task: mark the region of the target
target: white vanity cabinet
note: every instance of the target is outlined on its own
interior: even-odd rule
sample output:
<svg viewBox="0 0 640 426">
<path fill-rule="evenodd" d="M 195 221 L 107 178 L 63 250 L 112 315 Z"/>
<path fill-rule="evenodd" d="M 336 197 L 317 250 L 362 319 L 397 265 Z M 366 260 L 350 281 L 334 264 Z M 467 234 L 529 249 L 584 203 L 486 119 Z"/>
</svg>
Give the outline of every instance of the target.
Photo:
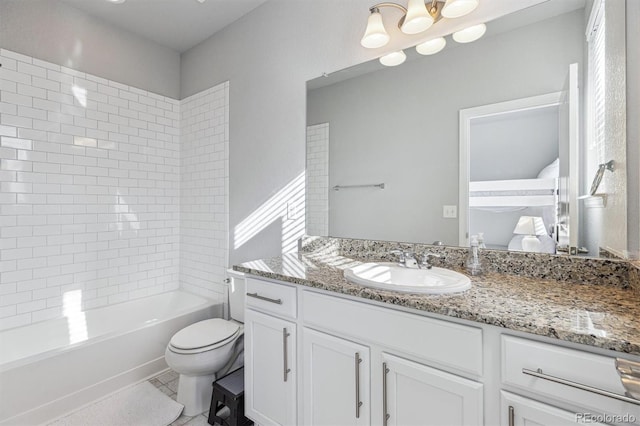
<svg viewBox="0 0 640 426">
<path fill-rule="evenodd" d="M 483 425 L 483 384 L 435 369 L 422 364 L 407 360 L 391 354 L 382 353 L 382 373 L 384 378 L 382 387 L 383 403 L 383 412 L 386 418 L 386 424 L 390 426 L 402 426 L 406 425 L 425 426 L 456 425 Z"/>
<path fill-rule="evenodd" d="M 369 425 L 371 407 L 369 394 L 370 386 L 370 353 L 368 347 L 346 340 L 305 328 L 302 333 L 303 361 L 303 388 L 304 424 L 309 425 Z"/>
<path fill-rule="evenodd" d="M 544 404 L 536 404 L 532 401 L 514 395 L 503 391 L 501 399 L 501 417 L 510 416 L 512 420 L 510 426 L 524 425 L 535 416 L 540 417 L 536 424 L 546 425 L 586 423 L 595 423 L 593 419 L 601 418 L 607 419 L 606 423 L 640 424 L 640 400 L 625 401 L 625 390 L 617 373 L 614 357 L 582 351 L 509 335 L 502 335 L 501 340 L 502 353 L 501 374 L 503 387 L 516 392 L 523 392 L 542 401 L 547 401 L 563 410 L 558 410 Z"/>
<path fill-rule="evenodd" d="M 245 414 L 259 425 L 318 425 L 435 426 L 456 425 L 519 426 L 527 425 L 556 426 L 583 424 L 640 424 L 640 404 L 625 398 L 625 390 L 616 371 L 615 358 L 619 353 L 512 331 L 499 327 L 416 312 L 297 285 L 248 278 L 245 320 Z M 638 362 L 638 356 L 622 355 L 628 360 Z"/>
<path fill-rule="evenodd" d="M 289 425 L 297 425 L 297 326 L 295 322 L 296 302 L 296 288 L 263 282 L 249 278 L 247 282 L 247 296 L 245 315 L 245 415 L 262 426 Z M 289 317 L 291 319 L 283 319 L 278 316 Z"/>
<path fill-rule="evenodd" d="M 501 424 L 511 426 L 537 425 L 544 426 L 573 426 L 586 423 L 597 426 L 599 425 L 604 426 L 604 424 L 597 422 L 585 417 L 582 413 L 580 418 L 576 413 L 564 410 L 507 392 L 501 390 Z"/>
<path fill-rule="evenodd" d="M 439 369 L 433 366 L 454 366 L 481 374 L 482 360 L 482 330 L 349 300 L 303 290 L 301 300 L 303 363 L 304 425 L 418 425 L 422 426 L 465 425 L 483 425 L 483 384 Z M 448 336 L 446 346 L 440 343 Z"/>
</svg>

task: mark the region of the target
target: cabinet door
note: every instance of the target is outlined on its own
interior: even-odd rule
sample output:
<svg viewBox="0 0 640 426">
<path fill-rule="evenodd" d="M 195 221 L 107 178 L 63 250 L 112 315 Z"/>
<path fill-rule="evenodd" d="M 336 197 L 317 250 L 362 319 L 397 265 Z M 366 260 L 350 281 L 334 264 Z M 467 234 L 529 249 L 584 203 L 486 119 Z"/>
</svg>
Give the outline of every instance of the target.
<svg viewBox="0 0 640 426">
<path fill-rule="evenodd" d="M 246 416 L 263 426 L 276 425 L 296 425 L 296 326 L 292 323 L 247 309 L 245 313 L 245 412 Z"/>
<path fill-rule="evenodd" d="M 604 426 L 603 424 L 596 421 L 586 413 L 577 414 L 554 407 L 506 392 L 501 391 L 501 424 L 507 426 L 573 426 L 588 423 L 589 425 Z"/>
<path fill-rule="evenodd" d="M 303 374 L 304 420 L 306 425 L 368 425 L 370 421 L 370 380 L 369 348 L 352 342 L 305 328 L 302 335 L 304 352 L 303 363 Z"/>
<path fill-rule="evenodd" d="M 400 425 L 405 426 L 414 425 L 418 426 L 483 425 L 483 388 L 482 384 L 414 362 L 385 353 L 383 353 L 381 371 L 383 375 L 383 404 L 382 415 L 388 419 L 382 424 L 391 426 Z"/>
</svg>

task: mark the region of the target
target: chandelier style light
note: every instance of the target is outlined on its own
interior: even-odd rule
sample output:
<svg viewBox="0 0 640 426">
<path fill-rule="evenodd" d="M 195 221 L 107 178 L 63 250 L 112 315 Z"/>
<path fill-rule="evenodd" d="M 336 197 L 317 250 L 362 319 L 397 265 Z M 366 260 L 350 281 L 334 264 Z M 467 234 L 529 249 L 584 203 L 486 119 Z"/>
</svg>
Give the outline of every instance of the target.
<svg viewBox="0 0 640 426">
<path fill-rule="evenodd" d="M 361 46 L 373 49 L 385 46 L 391 39 L 384 26 L 383 19 L 380 9 L 387 7 L 395 8 L 400 10 L 404 13 L 397 25 L 404 34 L 411 35 L 422 33 L 428 29 L 436 22 L 443 18 L 454 19 L 467 15 L 477 8 L 480 0 L 425 0 L 409 0 L 406 8 L 399 4 L 386 2 L 377 4 L 371 7 L 364 35 L 361 40 Z M 468 43 L 481 38 L 486 30 L 485 24 L 478 24 L 453 33 L 453 40 L 462 43 Z M 423 55 L 431 55 L 439 52 L 445 47 L 446 41 L 444 37 L 438 37 L 426 41 L 416 46 L 417 52 Z M 385 65 L 394 66 L 403 63 L 406 57 L 403 51 L 395 51 L 380 58 L 380 62 Z"/>
</svg>

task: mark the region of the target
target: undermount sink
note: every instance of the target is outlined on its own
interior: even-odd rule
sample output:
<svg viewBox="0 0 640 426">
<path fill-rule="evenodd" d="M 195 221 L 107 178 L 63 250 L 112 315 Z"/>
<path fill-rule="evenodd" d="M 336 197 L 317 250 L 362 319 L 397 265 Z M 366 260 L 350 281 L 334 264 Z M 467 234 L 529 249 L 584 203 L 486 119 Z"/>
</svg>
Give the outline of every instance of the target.
<svg viewBox="0 0 640 426">
<path fill-rule="evenodd" d="M 435 294 L 445 294 L 465 291 L 471 287 L 470 279 L 466 276 L 454 271 L 442 268 L 434 267 L 430 269 L 421 269 L 409 268 L 396 263 L 367 263 L 344 270 L 344 278 L 353 283 L 369 287 L 408 293 Z"/>
</svg>

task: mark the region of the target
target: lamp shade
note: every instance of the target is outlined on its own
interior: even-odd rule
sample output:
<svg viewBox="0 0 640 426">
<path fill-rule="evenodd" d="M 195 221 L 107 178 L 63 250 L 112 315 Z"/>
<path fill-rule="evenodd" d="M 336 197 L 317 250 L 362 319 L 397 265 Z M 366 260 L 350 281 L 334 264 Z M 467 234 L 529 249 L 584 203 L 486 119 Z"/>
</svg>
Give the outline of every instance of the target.
<svg viewBox="0 0 640 426">
<path fill-rule="evenodd" d="M 382 16 L 376 8 L 369 16 L 365 33 L 361 40 L 361 45 L 366 48 L 378 48 L 387 44 L 390 38 L 389 34 L 387 33 L 382 20 Z"/>
<path fill-rule="evenodd" d="M 446 45 L 446 38 L 440 37 L 425 42 L 417 45 L 416 50 L 419 54 L 424 55 L 430 55 L 435 54 L 441 51 Z"/>
<path fill-rule="evenodd" d="M 521 216 L 513 232 L 514 234 L 523 235 L 546 235 L 547 233 L 544 223 L 541 217 L 527 216 Z"/>
<path fill-rule="evenodd" d="M 471 12 L 476 9 L 479 3 L 479 0 L 447 0 L 441 12 L 442 16 L 446 18 L 457 18 L 465 15 Z"/>
<path fill-rule="evenodd" d="M 402 64 L 406 59 L 406 55 L 401 49 L 400 51 L 392 52 L 386 55 L 382 56 L 379 60 L 382 65 L 389 66 L 396 66 Z"/>
<path fill-rule="evenodd" d="M 467 43 L 475 41 L 482 37 L 486 31 L 486 24 L 478 24 L 453 33 L 452 37 L 456 42 L 461 43 Z"/>
<path fill-rule="evenodd" d="M 424 31 L 431 27 L 434 22 L 434 20 L 427 10 L 424 0 L 409 0 L 407 8 L 407 12 L 404 18 L 404 21 L 400 28 L 403 33 L 408 34 L 416 34 Z"/>
</svg>

